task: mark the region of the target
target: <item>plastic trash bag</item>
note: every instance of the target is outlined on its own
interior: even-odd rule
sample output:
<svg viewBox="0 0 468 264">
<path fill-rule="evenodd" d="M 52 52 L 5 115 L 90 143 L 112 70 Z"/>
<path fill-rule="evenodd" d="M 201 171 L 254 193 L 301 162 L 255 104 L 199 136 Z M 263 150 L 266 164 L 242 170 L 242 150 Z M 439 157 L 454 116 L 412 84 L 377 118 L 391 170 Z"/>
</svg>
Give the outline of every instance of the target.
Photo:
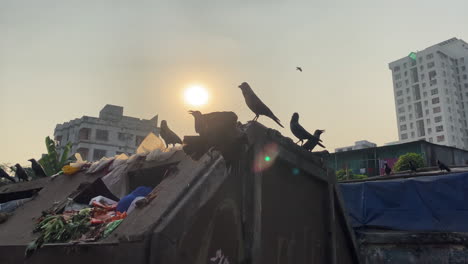
<svg viewBox="0 0 468 264">
<path fill-rule="evenodd" d="M 166 149 L 165 145 L 161 139 L 154 134 L 155 133 L 150 132 L 142 142 L 139 147 L 138 147 L 136 152 L 137 154 L 146 152 L 150 152 L 156 149 L 164 150 Z"/>
</svg>

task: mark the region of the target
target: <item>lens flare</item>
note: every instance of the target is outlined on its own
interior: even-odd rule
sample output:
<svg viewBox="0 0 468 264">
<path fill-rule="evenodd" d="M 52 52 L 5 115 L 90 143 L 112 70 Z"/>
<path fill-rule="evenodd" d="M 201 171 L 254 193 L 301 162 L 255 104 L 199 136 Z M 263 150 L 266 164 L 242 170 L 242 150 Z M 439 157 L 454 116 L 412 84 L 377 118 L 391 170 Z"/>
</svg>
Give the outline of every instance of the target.
<svg viewBox="0 0 468 264">
<path fill-rule="evenodd" d="M 257 154 L 254 160 L 254 164 L 253 168 L 254 172 L 261 172 L 269 168 L 274 164 L 277 157 L 279 153 L 279 148 L 277 144 L 275 143 L 270 143 L 266 145 L 261 149 L 263 150 L 258 153 Z"/>
</svg>

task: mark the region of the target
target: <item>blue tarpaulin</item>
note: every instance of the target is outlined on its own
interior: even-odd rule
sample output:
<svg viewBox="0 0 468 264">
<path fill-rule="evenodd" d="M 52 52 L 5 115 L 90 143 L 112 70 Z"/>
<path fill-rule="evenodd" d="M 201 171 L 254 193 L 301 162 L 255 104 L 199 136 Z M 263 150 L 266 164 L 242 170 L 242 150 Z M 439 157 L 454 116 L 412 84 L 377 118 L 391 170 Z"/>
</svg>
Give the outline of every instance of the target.
<svg viewBox="0 0 468 264">
<path fill-rule="evenodd" d="M 389 180 L 348 183 L 342 183 L 340 186 L 346 209 L 350 217 L 352 228 L 365 227 L 376 227 L 410 231 L 435 231 L 468 232 L 468 172 L 434 176 L 428 176 Z"/>
</svg>

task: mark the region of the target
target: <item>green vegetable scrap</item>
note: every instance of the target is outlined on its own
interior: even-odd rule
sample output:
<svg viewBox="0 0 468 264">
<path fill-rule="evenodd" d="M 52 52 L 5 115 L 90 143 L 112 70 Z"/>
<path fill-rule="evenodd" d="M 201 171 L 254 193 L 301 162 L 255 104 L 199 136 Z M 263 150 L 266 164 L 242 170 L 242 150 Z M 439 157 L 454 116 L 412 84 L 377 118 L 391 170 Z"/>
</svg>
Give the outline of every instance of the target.
<svg viewBox="0 0 468 264">
<path fill-rule="evenodd" d="M 103 238 L 105 238 L 117 228 L 123 220 L 124 219 L 119 219 L 121 220 L 118 220 L 111 222 L 107 224 L 105 230 L 103 234 Z"/>
</svg>

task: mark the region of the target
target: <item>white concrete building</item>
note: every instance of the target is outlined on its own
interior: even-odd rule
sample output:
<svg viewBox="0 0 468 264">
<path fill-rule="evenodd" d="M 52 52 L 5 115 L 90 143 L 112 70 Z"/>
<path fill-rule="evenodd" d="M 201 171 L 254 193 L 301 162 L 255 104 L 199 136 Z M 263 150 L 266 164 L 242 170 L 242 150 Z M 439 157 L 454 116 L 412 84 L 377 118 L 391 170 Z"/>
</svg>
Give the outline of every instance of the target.
<svg viewBox="0 0 468 264">
<path fill-rule="evenodd" d="M 429 47 L 421 51 L 411 53 L 406 57 L 390 63 L 389 67 L 392 72 L 399 138 L 400 142 L 406 142 L 424 139 L 429 142 L 456 147 L 462 149 L 468 149 L 468 127 L 467 123 L 468 105 L 468 44 L 461 39 L 453 38 Z"/>
<path fill-rule="evenodd" d="M 158 115 L 149 120 L 140 119 L 123 115 L 123 106 L 106 105 L 100 112 L 99 117 L 94 117 L 84 116 L 56 126 L 54 133 L 54 137 L 61 151 L 68 142 L 72 142 L 72 153 L 80 153 L 84 160 L 94 161 L 106 156 L 112 156 L 123 153 L 128 154 L 134 154 L 137 148 L 145 137 L 151 132 L 159 136 L 159 128 L 157 127 Z"/>
<path fill-rule="evenodd" d="M 370 142 L 366 140 L 362 140 L 360 141 L 356 141 L 355 144 L 356 145 L 344 147 L 338 148 L 335 149 L 335 152 L 341 152 L 353 150 L 362 149 L 368 148 L 377 147 L 377 144 Z"/>
</svg>

